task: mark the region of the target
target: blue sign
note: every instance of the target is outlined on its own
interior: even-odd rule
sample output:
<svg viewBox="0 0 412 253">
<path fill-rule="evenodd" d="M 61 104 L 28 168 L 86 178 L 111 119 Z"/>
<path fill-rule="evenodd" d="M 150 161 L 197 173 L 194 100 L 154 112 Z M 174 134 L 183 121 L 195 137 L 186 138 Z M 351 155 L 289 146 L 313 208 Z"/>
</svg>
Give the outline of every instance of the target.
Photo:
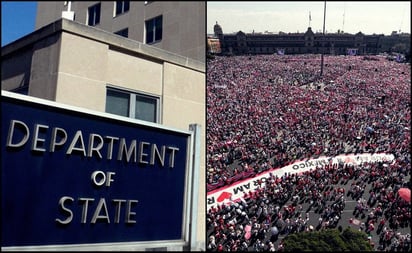
<svg viewBox="0 0 412 253">
<path fill-rule="evenodd" d="M 176 131 L 147 124 L 139 124 L 131 120 L 123 121 L 102 113 L 96 114 L 71 110 L 58 106 L 5 96 L 1 98 L 1 194 L 1 207 L 2 247 L 13 246 L 28 246 L 128 242 L 143 242 L 165 240 L 183 240 L 186 183 L 190 133 Z"/>
</svg>

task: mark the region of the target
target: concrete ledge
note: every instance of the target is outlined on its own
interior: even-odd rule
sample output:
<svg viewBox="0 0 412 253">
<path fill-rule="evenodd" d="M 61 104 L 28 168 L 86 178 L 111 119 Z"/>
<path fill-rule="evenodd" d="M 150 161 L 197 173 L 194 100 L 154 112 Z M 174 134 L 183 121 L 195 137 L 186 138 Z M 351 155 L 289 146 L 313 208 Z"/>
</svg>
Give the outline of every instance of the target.
<svg viewBox="0 0 412 253">
<path fill-rule="evenodd" d="M 168 62 L 195 70 L 201 72 L 205 73 L 205 63 L 167 51 L 133 40 L 114 34 L 110 32 L 69 20 L 65 19 L 60 19 L 31 33 L 13 42 L 2 47 L 1 56 L 4 57 L 23 48 L 30 46 L 36 42 L 54 34 L 55 33 L 59 33 L 66 32 L 80 36 L 89 39 L 101 42 L 113 47 L 121 48 L 125 51 L 129 51 L 135 53 L 161 61 Z"/>
</svg>

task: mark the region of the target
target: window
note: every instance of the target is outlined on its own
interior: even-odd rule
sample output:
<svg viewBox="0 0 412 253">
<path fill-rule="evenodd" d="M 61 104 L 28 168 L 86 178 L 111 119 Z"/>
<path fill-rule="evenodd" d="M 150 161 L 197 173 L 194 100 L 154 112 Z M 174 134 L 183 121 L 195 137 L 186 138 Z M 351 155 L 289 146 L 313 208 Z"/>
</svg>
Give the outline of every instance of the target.
<svg viewBox="0 0 412 253">
<path fill-rule="evenodd" d="M 22 86 L 12 90 L 9 91 L 17 93 L 19 94 L 28 95 L 29 87 L 29 85 L 25 84 L 27 85 Z"/>
<path fill-rule="evenodd" d="M 100 17 L 101 7 L 101 3 L 94 5 L 88 8 L 88 25 L 90 26 L 94 26 L 100 23 Z"/>
<path fill-rule="evenodd" d="M 162 40 L 162 16 L 158 16 L 145 22 L 146 30 L 146 43 L 153 43 Z"/>
<path fill-rule="evenodd" d="M 130 1 L 115 1 L 115 15 L 113 16 L 117 16 L 128 11 L 129 11 L 130 3 Z"/>
<path fill-rule="evenodd" d="M 116 34 L 127 38 L 128 36 L 128 28 L 127 28 L 120 30 L 114 33 Z"/>
<path fill-rule="evenodd" d="M 130 96 L 128 93 L 116 91 L 111 89 L 107 89 L 106 102 L 106 112 L 111 113 L 122 116 L 129 117 L 129 112 Z"/>
<path fill-rule="evenodd" d="M 145 94 L 133 93 L 112 88 L 108 88 L 106 98 L 106 112 L 122 116 L 143 120 L 151 122 L 158 122 L 158 118 L 159 98 Z"/>
</svg>

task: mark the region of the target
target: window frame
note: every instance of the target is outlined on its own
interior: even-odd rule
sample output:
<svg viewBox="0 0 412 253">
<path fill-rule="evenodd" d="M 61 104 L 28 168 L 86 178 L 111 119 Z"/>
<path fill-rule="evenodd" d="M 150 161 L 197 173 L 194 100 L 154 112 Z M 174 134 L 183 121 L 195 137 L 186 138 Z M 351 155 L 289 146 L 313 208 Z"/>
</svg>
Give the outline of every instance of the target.
<svg viewBox="0 0 412 253">
<path fill-rule="evenodd" d="M 113 17 L 116 17 L 125 13 L 129 12 L 130 8 L 130 1 L 119 1 L 114 1 Z M 119 2 L 121 5 L 120 12 L 118 12 L 118 8 Z M 125 7 L 127 6 L 127 11 L 125 8 Z M 127 2 L 127 4 L 126 6 L 126 2 Z"/>
<path fill-rule="evenodd" d="M 101 2 L 98 3 L 93 5 L 89 7 L 88 6 L 87 13 L 87 25 L 90 26 L 95 26 L 99 24 L 100 24 L 101 8 Z M 93 19 L 91 23 L 91 18 Z M 97 11 L 98 9 L 98 13 Z"/>
<path fill-rule="evenodd" d="M 160 123 L 160 107 L 161 101 L 160 97 L 152 94 L 124 89 L 123 89 L 109 85 L 106 88 L 105 111 L 106 113 L 110 113 L 116 115 L 144 121 L 155 123 Z M 107 106 L 108 92 L 110 91 L 124 95 L 128 95 L 129 99 L 128 103 L 128 115 L 126 116 L 113 113 L 107 111 Z M 136 107 L 137 99 L 138 97 L 152 99 L 155 103 L 155 116 L 154 114 L 155 121 L 152 121 L 139 118 L 136 118 Z"/>
<path fill-rule="evenodd" d="M 128 28 L 124 28 L 124 29 L 119 30 L 113 33 L 115 34 L 123 37 L 128 38 Z"/>
<path fill-rule="evenodd" d="M 145 43 L 148 44 L 154 44 L 159 42 L 162 41 L 163 37 L 163 15 L 158 15 L 158 16 L 151 18 L 145 21 Z M 148 38 L 149 39 L 148 35 L 149 35 L 149 30 L 153 30 L 150 32 L 152 34 L 152 38 L 149 42 Z M 160 21 L 160 28 L 158 28 L 159 26 L 159 19 Z M 160 38 L 158 38 L 159 36 L 159 31 L 160 33 Z M 148 28 L 153 28 L 151 29 Z"/>
</svg>

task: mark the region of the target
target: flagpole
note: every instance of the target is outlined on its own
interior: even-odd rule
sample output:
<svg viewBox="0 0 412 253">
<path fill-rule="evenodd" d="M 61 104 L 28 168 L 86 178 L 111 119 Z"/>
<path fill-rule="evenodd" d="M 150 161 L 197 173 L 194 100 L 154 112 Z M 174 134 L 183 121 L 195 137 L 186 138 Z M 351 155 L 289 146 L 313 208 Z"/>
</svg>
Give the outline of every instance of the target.
<svg viewBox="0 0 412 253">
<path fill-rule="evenodd" d="M 307 27 L 311 27 L 311 12 L 309 12 L 309 26 Z"/>
<path fill-rule="evenodd" d="M 321 70 L 320 74 L 321 78 L 323 74 L 324 56 L 324 52 L 325 48 L 324 42 L 325 44 L 325 26 L 326 10 L 326 0 L 324 3 L 324 13 L 323 28 L 322 45 L 321 62 Z"/>
</svg>

